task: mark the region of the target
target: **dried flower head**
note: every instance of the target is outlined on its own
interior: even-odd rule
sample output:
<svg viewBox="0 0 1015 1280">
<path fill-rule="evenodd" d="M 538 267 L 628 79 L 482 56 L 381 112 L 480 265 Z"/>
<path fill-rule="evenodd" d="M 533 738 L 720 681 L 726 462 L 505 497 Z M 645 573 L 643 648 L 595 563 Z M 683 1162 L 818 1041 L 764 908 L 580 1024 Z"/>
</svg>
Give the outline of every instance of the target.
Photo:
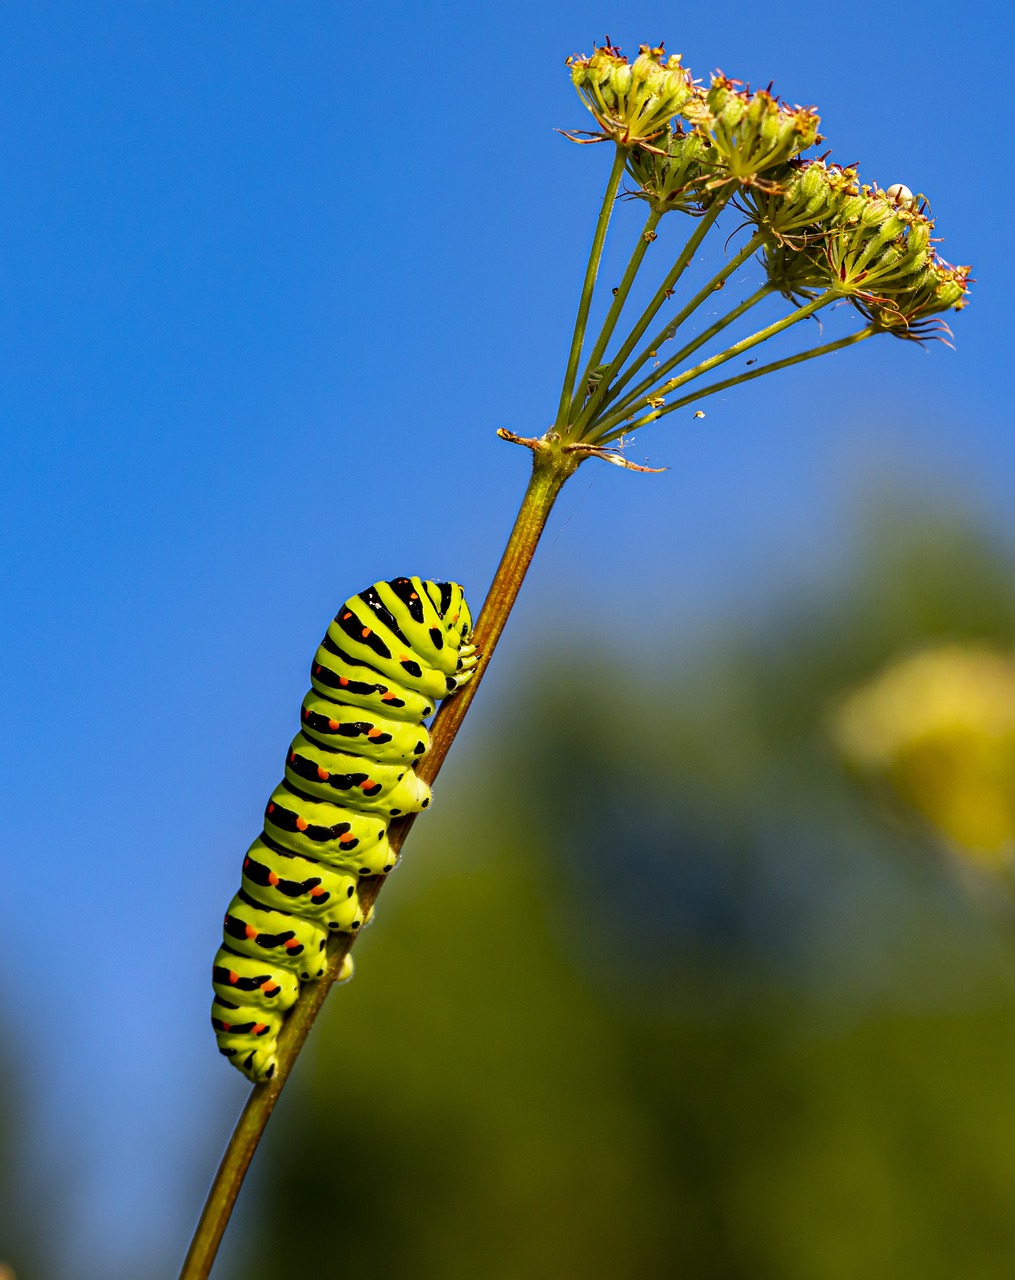
<svg viewBox="0 0 1015 1280">
<path fill-rule="evenodd" d="M 574 86 L 599 125 L 601 136 L 611 138 L 620 145 L 630 147 L 648 144 L 668 129 L 671 120 L 679 115 L 695 94 L 690 72 L 682 66 L 680 54 L 666 57 L 664 47 L 641 46 L 639 55 L 631 65 L 618 49 L 608 44 L 587 57 L 573 56 L 568 59 Z"/>
<path fill-rule="evenodd" d="M 825 247 L 831 287 L 851 300 L 877 327 L 896 336 L 918 340 L 950 332 L 939 316 L 944 311 L 966 306 L 970 268 L 950 266 L 938 257 L 932 246 L 933 220 L 928 216 L 926 202 L 901 184 L 894 184 L 885 191 L 866 185 L 844 199 L 832 218 Z"/>
</svg>

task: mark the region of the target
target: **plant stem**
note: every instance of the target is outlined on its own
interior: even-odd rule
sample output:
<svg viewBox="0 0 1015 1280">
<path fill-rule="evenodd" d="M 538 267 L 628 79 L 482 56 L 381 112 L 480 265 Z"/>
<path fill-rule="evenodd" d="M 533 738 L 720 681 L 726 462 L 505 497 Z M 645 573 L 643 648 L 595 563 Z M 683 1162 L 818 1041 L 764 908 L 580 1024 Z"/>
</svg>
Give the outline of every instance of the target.
<svg viewBox="0 0 1015 1280">
<path fill-rule="evenodd" d="M 830 289 L 821 295 L 777 321 L 734 344 L 726 350 L 711 357 L 662 384 L 657 388 L 658 392 L 667 394 L 756 346 L 781 332 L 810 317 L 823 307 L 838 299 L 841 295 Z M 597 437 L 597 443 L 604 443 L 659 417 L 661 410 L 655 410 L 652 414 L 644 416 L 635 423 L 621 425 L 626 417 L 631 417 L 630 411 L 622 411 L 612 415 L 600 424 L 601 433 Z"/>
<path fill-rule="evenodd" d="M 209 1193 L 180 1275 L 180 1280 L 207 1280 L 243 1180 L 283 1086 L 353 942 L 353 935 L 338 933 L 328 940 L 326 974 L 318 981 L 307 984 L 283 1026 L 279 1041 L 277 1073 L 269 1083 L 254 1086 L 227 1146 Z M 474 629 L 474 641 L 482 656 L 473 678 L 459 693 L 442 704 L 432 726 L 432 746 L 416 772 L 430 784 L 440 769 L 490 661 L 516 599 L 552 507 L 566 478 L 578 467 L 579 459 L 546 442 L 533 449 L 533 472 L 507 544 Z M 388 836 L 393 850 L 398 853 L 414 820 L 414 815 L 392 823 Z M 385 878 L 373 876 L 361 892 L 365 907 L 372 907 Z"/>
<path fill-rule="evenodd" d="M 600 333 L 583 372 L 581 386 L 585 383 L 601 362 L 622 310 L 649 245 L 655 238 L 655 230 L 662 216 L 662 211 L 651 209 L 635 246 L 620 284 L 617 289 Z"/>
<path fill-rule="evenodd" d="M 760 367 L 695 391 L 683 398 L 632 424 L 626 430 L 632 430 L 709 396 L 765 375 L 817 357 L 836 352 L 864 340 L 877 332 L 872 325 L 844 338 L 818 346 Z M 617 438 L 626 432 L 615 432 L 609 439 Z"/>
<path fill-rule="evenodd" d="M 687 241 L 673 266 L 659 287 L 632 331 L 612 360 L 600 383 L 576 420 L 576 429 L 571 434 L 580 439 L 585 425 L 591 420 L 604 400 L 610 383 L 622 367 L 655 316 L 670 296 L 675 286 L 729 199 L 730 191 L 719 193 Z"/>
<path fill-rule="evenodd" d="M 559 404 L 556 422 L 559 428 L 566 426 L 569 418 L 576 377 L 594 290 L 606 235 L 617 193 L 627 158 L 627 150 L 617 144 L 613 164 L 599 213 L 582 288 Z"/>
</svg>

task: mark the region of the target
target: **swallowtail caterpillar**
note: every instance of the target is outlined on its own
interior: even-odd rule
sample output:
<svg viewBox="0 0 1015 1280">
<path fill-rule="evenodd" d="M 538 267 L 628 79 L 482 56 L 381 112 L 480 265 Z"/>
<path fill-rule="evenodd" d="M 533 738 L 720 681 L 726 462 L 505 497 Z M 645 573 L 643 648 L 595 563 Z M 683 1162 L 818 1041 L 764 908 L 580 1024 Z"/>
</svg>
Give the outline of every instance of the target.
<svg viewBox="0 0 1015 1280">
<path fill-rule="evenodd" d="M 436 702 L 460 689 L 472 676 L 478 658 L 471 640 L 472 618 L 459 584 L 402 577 L 375 584 L 346 601 L 329 627 L 312 663 L 311 688 L 303 700 L 300 730 L 288 749 L 284 777 L 268 799 L 262 832 L 244 857 L 241 888 L 226 910 L 223 944 L 214 958 L 212 1020 L 221 1053 L 256 1084 L 270 1080 L 277 1067 L 277 1040 L 286 1012 L 298 998 L 301 983 L 322 977 L 327 935 L 332 930 L 356 933 L 366 920 L 358 889 L 360 878 L 387 874 L 395 863 L 386 832 L 392 818 L 417 812 L 429 806 L 432 792 L 413 769 L 431 745 L 423 721 L 434 712 Z"/>
</svg>

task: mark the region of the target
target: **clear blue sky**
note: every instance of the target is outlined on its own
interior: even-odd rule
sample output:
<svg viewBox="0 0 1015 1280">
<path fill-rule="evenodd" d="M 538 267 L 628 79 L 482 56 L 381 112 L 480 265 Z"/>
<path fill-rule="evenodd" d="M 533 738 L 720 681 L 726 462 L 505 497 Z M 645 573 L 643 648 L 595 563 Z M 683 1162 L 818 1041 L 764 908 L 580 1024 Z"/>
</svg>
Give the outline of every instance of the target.
<svg viewBox="0 0 1015 1280">
<path fill-rule="evenodd" d="M 0 637 L 9 815 L 4 837 L 4 936 L 33 937 L 8 955 L 3 1010 L 30 1079 L 38 1169 L 63 1168 L 79 1188 L 67 1211 L 76 1277 L 131 1275 L 135 1256 L 174 1258 L 191 1223 L 192 1179 L 208 1171 L 247 1088 L 217 1057 L 207 1024 L 208 968 L 219 920 L 292 725 L 311 650 L 340 600 L 370 581 L 404 571 L 457 578 L 481 598 L 525 480 L 526 458 L 494 437 L 497 426 L 539 433 L 552 418 L 584 258 L 609 158 L 605 148 L 575 148 L 552 130 L 587 126 L 562 60 L 608 34 L 626 49 L 663 38 L 702 77 L 715 67 L 819 108 L 833 154 L 884 186 L 898 180 L 929 195 L 948 260 L 974 263 L 973 305 L 955 320 L 957 351 L 881 340 L 708 403 L 704 422 L 672 418 L 640 439 L 635 454 L 672 470 L 654 478 L 588 465 L 565 494 L 509 639 L 563 631 L 566 618 L 594 614 L 607 591 L 617 614 L 646 600 L 662 646 L 717 610 L 756 600 L 795 571 L 817 573 L 836 551 L 851 488 L 891 472 L 967 490 L 1003 525 L 1015 499 L 1015 444 L 1007 410 L 1012 182 L 1006 106 L 1012 21 L 1007 6 L 860 0 L 848 6 L 553 3 L 473 4 L 163 3 L 36 3 L 2 8 L 6 71 L 0 84 L 0 395 L 6 624 Z M 509 643 L 486 705 L 519 670 Z"/>
</svg>

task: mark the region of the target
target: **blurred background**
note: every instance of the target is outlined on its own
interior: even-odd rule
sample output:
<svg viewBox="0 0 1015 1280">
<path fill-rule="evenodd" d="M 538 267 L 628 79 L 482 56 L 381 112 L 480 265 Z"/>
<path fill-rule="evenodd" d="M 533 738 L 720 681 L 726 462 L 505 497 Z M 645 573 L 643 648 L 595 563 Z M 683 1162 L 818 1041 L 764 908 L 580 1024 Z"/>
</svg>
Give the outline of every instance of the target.
<svg viewBox="0 0 1015 1280">
<path fill-rule="evenodd" d="M 0 1004 L 0 1258 L 23 1280 L 149 1280 L 176 1275 L 211 1174 L 249 1088 L 218 1056 L 208 1022 L 210 964 L 240 865 L 293 728 L 311 654 L 338 602 L 373 580 L 404 572 L 459 579 L 479 604 L 526 482 L 527 459 L 493 432 L 539 433 L 551 420 L 596 208 L 610 161 L 605 148 L 574 147 L 552 130 L 588 126 L 562 61 L 608 35 L 626 50 L 663 39 L 702 77 L 715 68 L 819 108 L 833 158 L 928 194 L 949 261 L 974 263 L 973 305 L 955 319 L 956 351 L 881 339 L 717 397 L 638 436 L 631 456 L 669 471 L 650 477 L 587 464 L 564 492 L 495 666 L 358 953 L 357 979 L 330 1000 L 259 1151 L 216 1275 L 515 1276 L 824 1280 L 1010 1276 L 1015 1236 L 1015 935 L 1007 892 L 840 758 L 830 726 L 843 698 L 894 660 L 939 641 L 1011 647 L 1015 622 L 1015 444 L 1006 404 L 1009 168 L 1000 164 L 1004 125 L 978 115 L 1007 70 L 1000 8 L 860 3 L 825 15 L 785 3 L 677 11 L 655 3 L 378 6 L 183 3 L 35 4 L 2 12 L 8 68 L 0 88 L 0 415 L 4 557 L 2 926 L 8 942 Z M 641 211 L 621 205 L 603 279 L 624 263 Z"/>
</svg>

